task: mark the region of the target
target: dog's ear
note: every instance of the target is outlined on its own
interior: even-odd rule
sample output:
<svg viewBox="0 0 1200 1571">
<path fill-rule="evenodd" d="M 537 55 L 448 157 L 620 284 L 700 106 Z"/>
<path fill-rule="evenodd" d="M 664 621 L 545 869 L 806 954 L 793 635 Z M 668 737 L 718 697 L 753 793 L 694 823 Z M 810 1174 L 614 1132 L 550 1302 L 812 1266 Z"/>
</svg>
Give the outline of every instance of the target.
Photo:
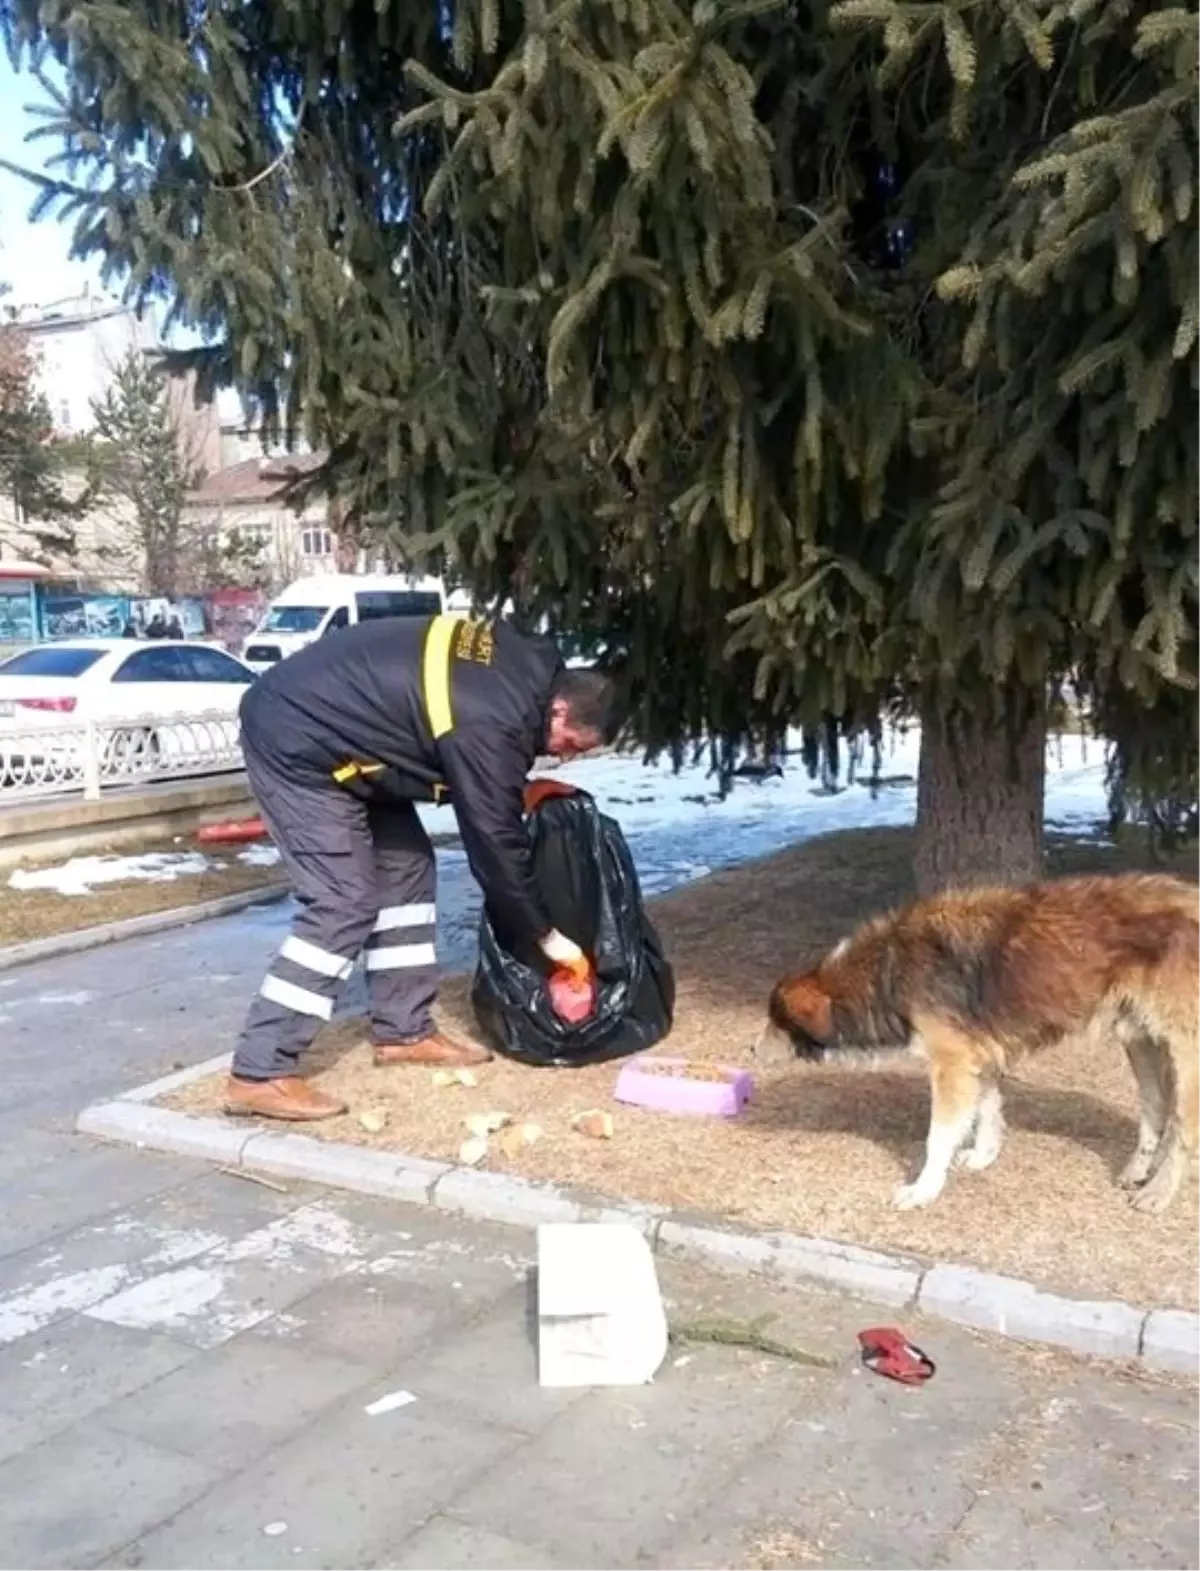
<svg viewBox="0 0 1200 1571">
<path fill-rule="evenodd" d="M 833 1037 L 832 999 L 813 972 L 781 981 L 771 995 L 769 1012 L 772 1022 L 785 1031 L 799 1030 L 816 1041 L 827 1042 Z"/>
</svg>

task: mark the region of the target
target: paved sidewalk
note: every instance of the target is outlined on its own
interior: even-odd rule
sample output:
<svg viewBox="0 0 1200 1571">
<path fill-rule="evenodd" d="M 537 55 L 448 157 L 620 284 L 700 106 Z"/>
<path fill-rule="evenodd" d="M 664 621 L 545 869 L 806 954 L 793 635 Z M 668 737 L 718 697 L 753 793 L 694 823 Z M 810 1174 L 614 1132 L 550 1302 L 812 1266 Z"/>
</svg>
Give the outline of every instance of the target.
<svg viewBox="0 0 1200 1571">
<path fill-rule="evenodd" d="M 1184 1387 L 1107 1377 L 1094 1368 L 991 1344 L 943 1327 L 911 1327 L 940 1362 L 929 1388 L 896 1388 L 862 1371 L 853 1359 L 854 1331 L 874 1317 L 862 1306 L 669 1268 L 663 1276 L 675 1319 L 775 1317 L 771 1334 L 844 1362 L 818 1370 L 744 1351 L 701 1345 L 673 1354 L 655 1386 L 628 1392 L 541 1392 L 530 1335 L 529 1233 L 475 1226 L 361 1197 L 273 1191 L 150 1156 L 80 1149 L 27 1172 L 9 1188 L 10 1201 L 62 1194 L 62 1172 L 87 1185 L 93 1211 L 68 1229 L 0 1262 L 0 1377 L 6 1419 L 0 1432 L 0 1563 L 6 1566 L 253 1567 L 999 1566 L 1178 1567 L 1196 1563 L 1194 1396 Z M 365 1408 L 400 1389 L 417 1400 L 373 1417 Z"/>
<path fill-rule="evenodd" d="M 529 1332 L 531 1233 L 463 1224 L 439 1213 L 290 1185 L 283 1194 L 195 1163 L 96 1145 L 68 1132 L 79 1107 L 225 1047 L 287 917 L 280 907 L 32 967 L 0 978 L 0 1567 L 314 1567 L 1196 1567 L 1196 1396 L 1187 1383 L 1139 1379 L 939 1326 L 905 1322 L 940 1365 L 931 1386 L 907 1391 L 864 1373 L 854 1359 L 854 1332 L 895 1314 L 836 1299 L 664 1267 L 673 1318 L 776 1316 L 770 1334 L 842 1361 L 819 1369 L 707 1344 L 672 1354 L 655 1386 L 630 1392 L 542 1393 Z M 399 1389 L 417 1400 L 375 1417 L 365 1407 Z"/>
</svg>

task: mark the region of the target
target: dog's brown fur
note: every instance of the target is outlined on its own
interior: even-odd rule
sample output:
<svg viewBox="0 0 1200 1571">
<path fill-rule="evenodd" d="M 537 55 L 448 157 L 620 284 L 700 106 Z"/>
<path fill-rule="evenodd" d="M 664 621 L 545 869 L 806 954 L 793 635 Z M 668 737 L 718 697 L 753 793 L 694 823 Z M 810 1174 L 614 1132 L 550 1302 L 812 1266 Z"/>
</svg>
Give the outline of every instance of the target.
<svg viewBox="0 0 1200 1571">
<path fill-rule="evenodd" d="M 899 1206 L 927 1204 L 941 1192 L 950 1162 L 974 1128 L 974 1144 L 960 1157 L 968 1167 L 985 1168 L 998 1155 L 1003 1131 L 998 1081 L 1022 1057 L 1077 1034 L 1113 1038 L 1124 1047 L 1138 1083 L 1141 1108 L 1137 1149 L 1121 1177 L 1139 1210 L 1161 1211 L 1171 1203 L 1197 1149 L 1200 1054 L 1200 925 L 1196 887 L 1166 875 L 1123 875 L 1057 880 L 1019 889 L 986 889 L 945 893 L 868 922 L 811 970 L 785 978 L 773 990 L 760 1056 L 782 1041 L 798 1059 L 873 1063 L 883 1054 L 914 1052 L 928 1061 L 933 1101 L 926 1164 L 919 1179 L 896 1193 Z"/>
</svg>

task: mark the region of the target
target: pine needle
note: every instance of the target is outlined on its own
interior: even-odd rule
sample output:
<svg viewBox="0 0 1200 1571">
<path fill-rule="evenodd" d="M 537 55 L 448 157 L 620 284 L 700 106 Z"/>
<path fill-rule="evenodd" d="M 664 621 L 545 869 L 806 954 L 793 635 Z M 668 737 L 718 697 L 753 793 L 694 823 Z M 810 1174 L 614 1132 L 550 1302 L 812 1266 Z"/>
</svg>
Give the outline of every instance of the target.
<svg viewBox="0 0 1200 1571">
<path fill-rule="evenodd" d="M 670 1341 L 675 1345 L 706 1344 L 744 1348 L 806 1366 L 820 1368 L 837 1368 L 842 1360 L 830 1355 L 816 1353 L 769 1336 L 762 1329 L 775 1316 L 767 1315 L 748 1322 L 725 1319 L 698 1320 L 679 1323 L 670 1329 Z"/>
</svg>

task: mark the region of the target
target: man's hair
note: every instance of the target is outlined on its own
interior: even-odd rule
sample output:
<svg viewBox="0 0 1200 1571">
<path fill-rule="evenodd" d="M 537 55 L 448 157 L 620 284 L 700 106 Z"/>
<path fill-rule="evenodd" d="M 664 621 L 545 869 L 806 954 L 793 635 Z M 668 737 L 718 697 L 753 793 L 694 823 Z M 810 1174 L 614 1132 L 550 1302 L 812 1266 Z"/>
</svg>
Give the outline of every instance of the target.
<svg viewBox="0 0 1200 1571">
<path fill-rule="evenodd" d="M 595 668 L 564 668 L 555 679 L 550 698 L 564 701 L 572 726 L 598 733 L 605 743 L 611 743 L 620 729 L 616 687 L 611 678 Z"/>
</svg>

